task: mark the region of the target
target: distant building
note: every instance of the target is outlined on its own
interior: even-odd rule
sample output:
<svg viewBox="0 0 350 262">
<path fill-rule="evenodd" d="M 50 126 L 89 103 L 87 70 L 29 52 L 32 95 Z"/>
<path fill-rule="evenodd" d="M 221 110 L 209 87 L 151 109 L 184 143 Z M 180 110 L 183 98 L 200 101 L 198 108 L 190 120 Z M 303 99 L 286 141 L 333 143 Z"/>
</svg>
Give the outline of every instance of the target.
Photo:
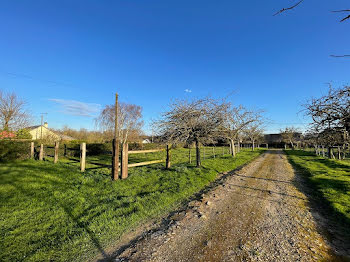
<svg viewBox="0 0 350 262">
<path fill-rule="evenodd" d="M 68 140 L 74 140 L 74 138 L 69 136 L 63 135 L 56 133 L 48 128 L 48 123 L 46 122 L 45 121 L 44 125 L 40 125 L 28 127 L 28 128 L 33 140 L 44 139 L 49 139 L 55 141 Z"/>
<path fill-rule="evenodd" d="M 282 148 L 284 147 L 286 143 L 284 142 L 282 134 L 265 134 L 264 136 L 264 140 L 268 145 L 269 143 L 269 147 L 273 147 Z M 294 133 L 294 140 L 297 141 L 297 142 L 302 140 L 302 133 L 298 132 Z"/>
<path fill-rule="evenodd" d="M 149 139 L 143 139 L 142 142 L 142 144 L 147 144 L 151 143 L 151 140 Z"/>
<path fill-rule="evenodd" d="M 281 134 L 265 134 L 264 137 L 264 141 L 265 139 L 266 143 L 271 144 L 277 143 L 278 144 L 283 142 L 283 138 Z"/>
</svg>

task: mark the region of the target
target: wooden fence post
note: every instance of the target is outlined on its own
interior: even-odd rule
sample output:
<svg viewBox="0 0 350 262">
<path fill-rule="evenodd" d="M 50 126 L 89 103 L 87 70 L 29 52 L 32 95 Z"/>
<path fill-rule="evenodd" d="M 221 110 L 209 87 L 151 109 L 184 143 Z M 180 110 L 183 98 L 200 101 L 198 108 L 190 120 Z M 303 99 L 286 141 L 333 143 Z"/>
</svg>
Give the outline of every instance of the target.
<svg viewBox="0 0 350 262">
<path fill-rule="evenodd" d="M 113 143 L 112 160 L 112 180 L 117 180 L 119 177 L 119 148 L 118 129 L 118 95 L 116 92 L 115 103 L 115 126 Z"/>
<path fill-rule="evenodd" d="M 64 144 L 64 157 L 68 156 L 67 155 L 67 146 L 68 145 Z"/>
<path fill-rule="evenodd" d="M 126 142 L 122 144 L 122 151 L 121 168 L 121 177 L 122 179 L 126 179 L 128 176 L 128 143 Z"/>
<path fill-rule="evenodd" d="M 171 165 L 171 156 L 170 147 L 168 144 L 166 147 L 166 169 L 169 169 Z"/>
<path fill-rule="evenodd" d="M 85 171 L 86 157 L 86 143 L 82 143 L 80 146 L 80 168 L 81 172 L 84 172 Z"/>
<path fill-rule="evenodd" d="M 43 144 L 40 145 L 39 160 L 42 161 L 43 160 L 44 152 L 44 148 Z"/>
<path fill-rule="evenodd" d="M 34 142 L 31 142 L 30 156 L 31 159 L 35 158 L 34 157 Z"/>
<path fill-rule="evenodd" d="M 54 163 L 57 163 L 58 161 L 59 147 L 59 142 L 55 142 L 54 153 Z"/>
</svg>

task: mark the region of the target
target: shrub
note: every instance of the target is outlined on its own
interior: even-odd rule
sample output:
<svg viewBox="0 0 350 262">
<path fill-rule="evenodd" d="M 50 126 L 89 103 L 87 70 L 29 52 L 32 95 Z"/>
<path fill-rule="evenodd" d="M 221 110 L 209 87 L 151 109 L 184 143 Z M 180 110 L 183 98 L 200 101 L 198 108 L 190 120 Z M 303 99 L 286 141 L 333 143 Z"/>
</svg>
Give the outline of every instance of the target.
<svg viewBox="0 0 350 262">
<path fill-rule="evenodd" d="M 9 139 L 17 137 L 15 136 L 17 135 L 13 132 L 4 130 L 2 131 L 0 131 L 0 139 Z"/>
<path fill-rule="evenodd" d="M 25 159 L 25 158 L 29 158 L 30 154 L 30 147 L 28 142 L 15 141 L 7 140 L 9 141 L 4 140 L 0 141 L 0 162 L 5 162 L 9 161 Z"/>
<path fill-rule="evenodd" d="M 16 136 L 17 139 L 32 139 L 32 135 L 30 133 L 29 129 L 21 129 L 17 131 Z"/>
</svg>

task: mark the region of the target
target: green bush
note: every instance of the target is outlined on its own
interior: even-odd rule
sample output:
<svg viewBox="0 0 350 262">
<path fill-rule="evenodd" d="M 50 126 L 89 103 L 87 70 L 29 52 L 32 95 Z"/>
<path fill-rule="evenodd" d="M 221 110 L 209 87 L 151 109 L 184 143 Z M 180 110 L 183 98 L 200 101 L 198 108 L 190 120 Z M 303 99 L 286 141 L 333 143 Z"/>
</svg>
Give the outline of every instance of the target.
<svg viewBox="0 0 350 262">
<path fill-rule="evenodd" d="M 29 129 L 21 129 L 17 131 L 16 136 L 17 139 L 32 139 L 32 135 L 30 133 Z"/>
<path fill-rule="evenodd" d="M 4 162 L 16 160 L 21 160 L 27 158 L 29 158 L 30 154 L 30 146 L 29 142 L 15 141 L 11 141 L 7 140 L 9 141 L 0 141 L 0 162 Z"/>
<path fill-rule="evenodd" d="M 86 145 L 87 149 L 87 155 L 89 156 L 93 156 L 98 155 L 105 154 L 110 151 L 112 150 L 112 147 L 111 143 L 91 143 Z"/>
</svg>

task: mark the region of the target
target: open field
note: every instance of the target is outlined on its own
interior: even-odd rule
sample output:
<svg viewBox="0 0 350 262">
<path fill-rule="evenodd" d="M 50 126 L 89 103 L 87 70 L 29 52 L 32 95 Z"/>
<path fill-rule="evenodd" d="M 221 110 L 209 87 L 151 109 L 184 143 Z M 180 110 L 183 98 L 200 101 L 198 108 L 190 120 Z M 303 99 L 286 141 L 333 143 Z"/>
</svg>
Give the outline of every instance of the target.
<svg viewBox="0 0 350 262">
<path fill-rule="evenodd" d="M 0 187 L 1 207 L 0 234 L 1 232 L 0 247 L 1 251 L 0 260 L 5 261 L 39 261 L 43 260 L 60 261 L 85 261 L 99 253 L 103 256 L 105 248 L 114 243 L 125 233 L 148 220 L 159 217 L 178 206 L 187 198 L 207 185 L 216 178 L 217 173 L 234 169 L 250 161 L 261 154 L 264 150 L 248 151 L 243 151 L 234 159 L 228 155 L 204 160 L 203 167 L 199 169 L 181 160 L 187 158 L 189 150 L 177 149 L 173 151 L 173 167 L 169 170 L 165 170 L 162 164 L 130 169 L 128 180 L 112 182 L 109 177 L 110 169 L 106 168 L 89 170 L 83 174 L 69 162 L 62 162 L 55 165 L 47 160 L 42 162 L 30 160 L 5 163 L 0 166 L 1 183 Z M 143 161 L 143 159 L 134 159 L 134 161 Z"/>
</svg>

